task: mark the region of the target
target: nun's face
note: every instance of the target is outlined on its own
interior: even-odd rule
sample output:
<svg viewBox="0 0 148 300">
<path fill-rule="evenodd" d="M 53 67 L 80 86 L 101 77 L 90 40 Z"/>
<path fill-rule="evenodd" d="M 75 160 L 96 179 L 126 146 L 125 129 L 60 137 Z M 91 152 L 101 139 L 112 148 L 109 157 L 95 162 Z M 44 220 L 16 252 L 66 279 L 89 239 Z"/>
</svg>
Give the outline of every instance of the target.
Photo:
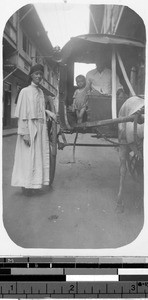
<svg viewBox="0 0 148 300">
<path fill-rule="evenodd" d="M 43 72 L 39 71 L 37 71 L 33 73 L 32 72 L 31 77 L 34 84 L 35 82 L 36 86 L 37 84 L 38 86 L 41 81 L 43 77 Z"/>
</svg>

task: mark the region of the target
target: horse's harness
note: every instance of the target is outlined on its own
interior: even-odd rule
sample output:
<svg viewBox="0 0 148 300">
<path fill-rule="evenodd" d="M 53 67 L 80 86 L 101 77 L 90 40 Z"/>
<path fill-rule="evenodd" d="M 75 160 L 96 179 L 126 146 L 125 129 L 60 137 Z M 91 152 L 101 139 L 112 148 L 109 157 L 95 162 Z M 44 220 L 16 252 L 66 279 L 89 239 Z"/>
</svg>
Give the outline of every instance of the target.
<svg viewBox="0 0 148 300">
<path fill-rule="evenodd" d="M 137 126 L 138 124 L 142 124 L 144 122 L 144 118 L 143 120 L 142 116 L 144 113 L 144 106 L 143 106 L 133 114 L 131 115 L 134 115 L 134 122 L 133 120 L 134 126 L 134 134 L 133 132 L 134 138 L 134 142 L 126 143 L 128 142 L 122 143 L 116 142 L 107 137 L 105 134 L 101 133 L 101 132 L 97 127 L 97 133 L 99 133 L 101 137 L 105 139 L 107 141 L 115 145 L 116 146 L 122 146 L 122 145 L 126 146 L 130 146 L 130 147 L 138 157 L 142 159 L 143 157 L 143 147 L 141 141 L 138 136 L 137 131 Z"/>
</svg>

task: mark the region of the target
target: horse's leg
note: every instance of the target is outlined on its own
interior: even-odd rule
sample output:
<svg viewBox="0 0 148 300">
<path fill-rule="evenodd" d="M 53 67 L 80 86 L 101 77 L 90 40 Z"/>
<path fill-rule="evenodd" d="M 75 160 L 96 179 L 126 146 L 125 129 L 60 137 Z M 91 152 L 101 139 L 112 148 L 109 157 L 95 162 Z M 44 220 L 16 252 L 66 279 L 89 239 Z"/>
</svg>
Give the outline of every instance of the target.
<svg viewBox="0 0 148 300">
<path fill-rule="evenodd" d="M 125 183 L 125 179 L 127 168 L 126 162 L 127 158 L 127 155 L 128 151 L 127 146 L 122 145 L 119 147 L 119 151 L 120 167 L 120 176 L 119 189 L 117 198 L 117 202 L 116 211 L 118 212 L 122 212 L 124 211 L 123 194 L 122 196 L 124 181 Z"/>
</svg>

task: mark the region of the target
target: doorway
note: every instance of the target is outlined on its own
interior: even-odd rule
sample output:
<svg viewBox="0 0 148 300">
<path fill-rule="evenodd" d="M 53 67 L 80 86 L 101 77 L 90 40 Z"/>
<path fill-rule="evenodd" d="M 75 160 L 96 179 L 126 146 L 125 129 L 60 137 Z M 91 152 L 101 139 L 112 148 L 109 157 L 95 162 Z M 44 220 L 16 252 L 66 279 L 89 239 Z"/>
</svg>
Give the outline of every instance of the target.
<svg viewBox="0 0 148 300">
<path fill-rule="evenodd" d="M 9 91 L 5 91 L 4 89 L 3 104 L 3 127 L 5 128 L 10 126 L 11 124 L 11 92 Z"/>
</svg>

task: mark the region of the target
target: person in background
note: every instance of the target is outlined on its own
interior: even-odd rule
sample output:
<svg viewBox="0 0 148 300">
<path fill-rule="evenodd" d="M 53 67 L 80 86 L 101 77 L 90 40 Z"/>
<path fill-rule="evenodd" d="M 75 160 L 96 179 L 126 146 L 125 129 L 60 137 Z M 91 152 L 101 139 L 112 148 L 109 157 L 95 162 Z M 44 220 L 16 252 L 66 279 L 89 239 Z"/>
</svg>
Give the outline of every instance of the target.
<svg viewBox="0 0 148 300">
<path fill-rule="evenodd" d="M 86 81 L 85 76 L 81 75 L 78 75 L 76 78 L 76 82 L 78 89 L 75 90 L 73 97 L 72 111 L 74 111 L 76 112 L 77 120 L 78 124 L 82 123 L 84 112 L 86 111 L 87 105 L 87 93 L 89 89 L 89 85 L 90 84 L 86 85 Z"/>
<path fill-rule="evenodd" d="M 30 196 L 36 191 L 41 190 L 43 186 L 48 186 L 50 181 L 49 174 L 49 144 L 46 120 L 51 118 L 56 121 L 56 115 L 52 112 L 48 110 L 45 110 L 45 101 L 43 91 L 38 87 L 43 77 L 44 71 L 44 67 L 40 64 L 35 64 L 31 69 L 29 75 L 29 86 L 25 87 L 20 91 L 16 107 L 15 115 L 18 119 L 18 131 L 15 154 L 13 170 L 12 174 L 11 185 L 21 187 L 23 192 L 26 196 Z"/>
<path fill-rule="evenodd" d="M 112 74 L 111 69 L 110 69 L 106 66 L 106 62 L 104 57 L 102 57 L 98 60 L 97 58 L 96 61 L 96 68 L 92 70 L 89 71 L 86 75 L 86 83 L 91 85 L 91 93 L 95 95 L 111 95 L 112 93 Z M 118 77 L 116 74 L 116 89 L 117 97 L 118 99 L 124 97 L 124 92 L 123 87 L 120 82 Z"/>
</svg>

